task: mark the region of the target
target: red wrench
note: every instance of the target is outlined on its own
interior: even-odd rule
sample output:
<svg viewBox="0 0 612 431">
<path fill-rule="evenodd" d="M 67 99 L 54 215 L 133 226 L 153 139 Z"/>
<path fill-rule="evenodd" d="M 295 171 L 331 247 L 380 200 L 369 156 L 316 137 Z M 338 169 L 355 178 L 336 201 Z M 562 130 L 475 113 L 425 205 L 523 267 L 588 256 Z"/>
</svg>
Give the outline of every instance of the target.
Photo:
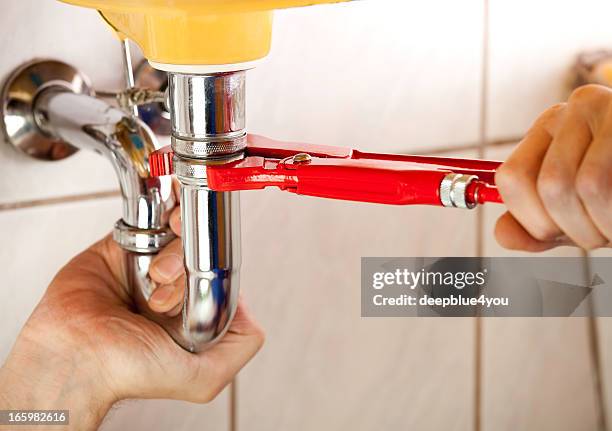
<svg viewBox="0 0 612 431">
<path fill-rule="evenodd" d="M 254 135 L 249 135 L 247 147 L 237 160 L 220 164 L 204 160 L 208 188 L 215 191 L 233 191 L 261 189 L 272 186 L 296 194 L 343 200 L 401 205 L 419 204 L 470 209 L 487 202 L 503 203 L 494 181 L 495 172 L 502 162 L 438 157 L 368 153 L 341 147 L 315 145 L 274 141 Z M 173 174 L 173 152 L 169 146 L 152 153 L 149 159 L 150 172 L 154 177 Z"/>
</svg>

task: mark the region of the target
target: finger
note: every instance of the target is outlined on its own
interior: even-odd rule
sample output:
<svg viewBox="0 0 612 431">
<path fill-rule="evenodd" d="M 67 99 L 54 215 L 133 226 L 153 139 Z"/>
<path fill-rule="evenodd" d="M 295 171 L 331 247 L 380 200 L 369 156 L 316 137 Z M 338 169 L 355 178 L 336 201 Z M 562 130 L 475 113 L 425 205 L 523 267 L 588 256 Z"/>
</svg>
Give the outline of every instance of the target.
<svg viewBox="0 0 612 431">
<path fill-rule="evenodd" d="M 197 355 L 193 355 L 194 366 L 196 370 L 193 380 L 189 386 L 185 388 L 188 397 L 197 402 L 208 402 L 221 392 L 233 379 L 238 372 L 247 364 L 263 345 L 265 338 L 264 332 L 245 307 L 244 302 L 240 299 L 235 317 L 227 333 L 220 342 L 210 349 Z"/>
<path fill-rule="evenodd" d="M 612 172 L 612 130 L 605 130 L 594 139 L 583 160 L 576 177 L 576 190 L 588 214 L 597 228 L 606 238 L 608 243 L 612 242 L 612 176 L 609 172 Z"/>
<path fill-rule="evenodd" d="M 166 313 L 167 315 L 172 317 L 178 315 L 182 308 L 185 289 L 185 277 L 184 275 L 172 283 L 168 284 L 164 284 L 156 288 L 149 301 L 149 305 L 152 310 L 161 313 Z"/>
<path fill-rule="evenodd" d="M 180 238 L 175 239 L 160 252 L 154 259 L 149 269 L 149 275 L 154 281 L 160 284 L 169 284 L 177 280 L 180 276 L 184 274 L 183 253 L 182 244 Z"/>
<path fill-rule="evenodd" d="M 182 291 L 180 302 L 171 309 L 170 310 L 165 312 L 166 315 L 170 317 L 175 317 L 182 313 L 184 300 L 185 285 L 183 282 L 182 289 L 181 287 Z"/>
<path fill-rule="evenodd" d="M 561 236 L 551 241 L 540 241 L 532 237 L 510 213 L 506 211 L 498 220 L 495 227 L 495 235 L 496 239 L 501 246 L 507 249 L 514 250 L 519 250 L 531 252 L 542 252 L 560 246 L 574 244 L 567 237 Z"/>
<path fill-rule="evenodd" d="M 180 202 L 181 194 L 181 186 L 179 181 L 174 177 L 172 183 L 173 191 L 175 196 L 176 202 Z"/>
<path fill-rule="evenodd" d="M 542 162 L 552 141 L 552 135 L 550 131 L 554 129 L 559 115 L 565 109 L 565 105 L 561 104 L 547 110 L 536 122 L 506 162 L 498 168 L 495 179 L 501 195 L 508 210 L 513 216 L 533 238 L 541 242 L 551 241 L 563 233 L 547 212 L 537 190 L 537 180 Z"/>
<path fill-rule="evenodd" d="M 591 129 L 583 116 L 578 114 L 570 104 L 563 114 L 563 120 L 544 158 L 537 182 L 537 188 L 548 214 L 567 236 L 579 246 L 585 249 L 593 249 L 605 245 L 608 241 L 599 231 L 584 207 L 576 189 L 576 178 L 582 159 L 592 140 Z"/>
<path fill-rule="evenodd" d="M 181 218 L 181 212 L 180 207 L 176 207 L 171 213 L 169 223 L 172 230 L 177 236 L 181 236 L 182 231 Z"/>
</svg>

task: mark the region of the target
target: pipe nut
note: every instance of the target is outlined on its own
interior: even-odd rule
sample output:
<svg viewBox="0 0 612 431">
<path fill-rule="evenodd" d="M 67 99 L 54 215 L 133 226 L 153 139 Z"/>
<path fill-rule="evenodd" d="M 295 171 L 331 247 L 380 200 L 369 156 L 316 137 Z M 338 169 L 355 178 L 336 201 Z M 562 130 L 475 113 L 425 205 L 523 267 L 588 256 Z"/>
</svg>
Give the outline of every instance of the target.
<svg viewBox="0 0 612 431">
<path fill-rule="evenodd" d="M 444 177 L 440 185 L 440 199 L 443 206 L 451 208 L 472 209 L 476 207 L 476 203 L 467 202 L 467 188 L 473 181 L 478 180 L 477 176 L 464 174 L 450 173 Z"/>
</svg>

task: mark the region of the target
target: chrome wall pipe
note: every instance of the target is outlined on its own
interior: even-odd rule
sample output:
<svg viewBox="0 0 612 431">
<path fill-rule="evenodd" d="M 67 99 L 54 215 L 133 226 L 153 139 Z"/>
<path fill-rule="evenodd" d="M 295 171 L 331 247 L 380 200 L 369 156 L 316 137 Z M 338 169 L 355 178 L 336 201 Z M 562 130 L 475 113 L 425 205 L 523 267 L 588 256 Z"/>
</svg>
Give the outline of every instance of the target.
<svg viewBox="0 0 612 431">
<path fill-rule="evenodd" d="M 122 219 L 125 224 L 138 229 L 160 229 L 168 226 L 170 212 L 175 206 L 171 180 L 167 178 L 149 178 L 148 169 L 148 155 L 159 147 L 156 137 L 144 123 L 119 109 L 112 107 L 105 102 L 88 95 L 74 93 L 59 87 L 51 87 L 41 92 L 34 107 L 34 113 L 37 124 L 44 132 L 79 148 L 97 152 L 111 161 L 118 178 L 122 195 L 123 211 Z"/>
</svg>

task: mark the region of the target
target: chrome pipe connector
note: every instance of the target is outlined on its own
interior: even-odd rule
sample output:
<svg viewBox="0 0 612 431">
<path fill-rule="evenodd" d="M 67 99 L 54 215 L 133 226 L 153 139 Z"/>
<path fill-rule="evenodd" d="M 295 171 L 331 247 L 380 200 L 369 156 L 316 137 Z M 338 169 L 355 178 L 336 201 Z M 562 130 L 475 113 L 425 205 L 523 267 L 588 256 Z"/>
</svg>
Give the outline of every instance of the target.
<svg viewBox="0 0 612 431">
<path fill-rule="evenodd" d="M 245 93 L 246 71 L 203 75 L 193 75 L 169 73 L 169 100 L 172 128 L 172 148 L 176 155 L 187 158 L 203 159 L 223 157 L 244 150 L 246 146 Z"/>
</svg>

